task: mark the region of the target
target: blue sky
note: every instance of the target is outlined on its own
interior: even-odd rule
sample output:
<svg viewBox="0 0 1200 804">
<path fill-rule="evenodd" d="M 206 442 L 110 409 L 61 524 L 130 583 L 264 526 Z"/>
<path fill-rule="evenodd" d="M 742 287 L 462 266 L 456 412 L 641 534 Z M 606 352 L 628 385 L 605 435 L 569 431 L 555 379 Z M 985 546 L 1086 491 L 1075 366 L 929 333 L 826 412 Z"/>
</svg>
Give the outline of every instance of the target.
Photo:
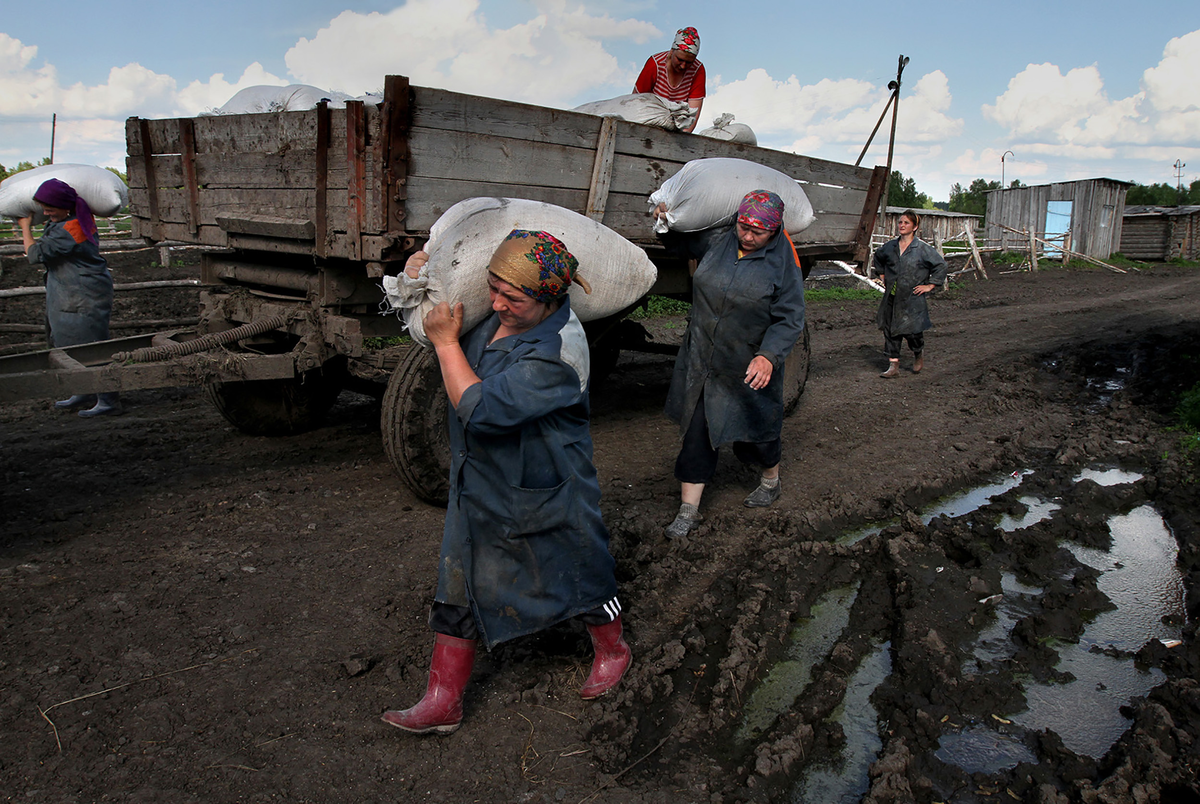
<svg viewBox="0 0 1200 804">
<path fill-rule="evenodd" d="M 762 145 L 853 163 L 883 109 L 900 53 L 912 59 L 905 71 L 894 166 L 936 200 L 946 200 L 952 183 L 1001 178 L 1001 155 L 1008 150 L 1003 176 L 1032 184 L 1100 176 L 1146 183 L 1175 181 L 1174 161 L 1184 161 L 1183 182 L 1200 179 L 1200 2 L 1085 3 L 1072 1 L 945 4 L 830 3 L 602 2 L 567 0 L 426 0 L 347 2 L 296 0 L 288 4 L 221 0 L 193 4 L 62 0 L 53 4 L 9 3 L 0 17 L 0 163 L 7 166 L 48 156 L 51 114 L 58 114 L 55 161 L 122 166 L 124 118 L 190 116 L 221 105 L 246 85 L 302 83 L 355 95 L 380 89 L 385 73 L 407 74 L 414 83 L 564 108 L 627 93 L 646 56 L 669 47 L 675 30 L 689 24 L 699 29 L 709 86 L 700 126 L 724 111 L 754 129 Z M 886 123 L 863 162 L 881 165 L 886 159 Z"/>
</svg>

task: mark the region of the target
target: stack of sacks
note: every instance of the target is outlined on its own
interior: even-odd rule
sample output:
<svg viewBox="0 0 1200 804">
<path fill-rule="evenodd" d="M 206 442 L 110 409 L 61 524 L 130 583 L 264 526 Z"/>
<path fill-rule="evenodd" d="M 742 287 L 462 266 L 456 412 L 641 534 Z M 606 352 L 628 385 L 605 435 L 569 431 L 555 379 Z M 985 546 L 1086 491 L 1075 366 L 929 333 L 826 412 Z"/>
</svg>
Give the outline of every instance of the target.
<svg viewBox="0 0 1200 804">
<path fill-rule="evenodd" d="M 668 231 L 687 232 L 700 231 L 719 225 L 731 223 L 746 193 L 756 190 L 766 190 L 779 194 L 785 205 L 783 228 L 791 235 L 799 233 L 816 221 L 812 206 L 798 183 L 786 174 L 747 160 L 731 158 L 708 158 L 690 161 L 649 197 L 650 210 L 655 209 L 661 202 L 667 205 L 667 220 L 657 219 L 653 229 L 661 234 Z"/>
<path fill-rule="evenodd" d="M 643 250 L 601 224 L 575 212 L 545 202 L 503 198 L 471 198 L 454 205 L 434 223 L 425 249 L 430 258 L 415 280 L 405 275 L 383 277 L 384 312 L 394 312 L 402 316 L 408 331 L 419 344 L 430 346 L 422 326 L 426 314 L 440 302 L 464 304 L 464 333 L 492 313 L 487 283 L 488 266 L 495 250 L 514 228 L 548 232 L 561 240 L 579 262 L 579 275 L 591 285 L 590 295 L 574 282 L 569 289 L 571 308 L 582 322 L 597 319 L 622 311 L 641 299 L 655 282 L 658 272 Z"/>
<path fill-rule="evenodd" d="M 93 165 L 77 164 L 52 164 L 17 173 L 0 182 L 0 215 L 12 218 L 33 217 L 35 225 L 43 222 L 42 207 L 32 199 L 41 184 L 50 179 L 59 179 L 72 187 L 87 203 L 95 217 L 110 217 L 128 204 L 128 188 L 119 176 L 107 169 Z"/>
<path fill-rule="evenodd" d="M 329 108 L 344 108 L 347 100 L 360 100 L 366 103 L 376 105 L 380 102 L 379 96 L 369 94 L 356 98 L 341 92 L 321 89 L 312 85 L 295 84 L 286 86 L 256 85 L 242 89 L 223 105 L 210 111 L 208 115 L 248 114 L 306 110 L 315 108 L 321 100 L 329 101 Z"/>
<path fill-rule="evenodd" d="M 596 101 L 575 107 L 574 111 L 601 116 L 614 116 L 632 122 L 649 125 L 670 130 L 686 130 L 691 125 L 696 113 L 688 104 L 666 100 L 651 93 L 636 93 L 601 101 Z"/>
<path fill-rule="evenodd" d="M 756 136 L 750 127 L 744 124 L 733 122 L 735 116 L 726 112 L 716 118 L 712 126 L 699 132 L 700 135 L 716 139 L 753 145 L 758 145 Z"/>
</svg>

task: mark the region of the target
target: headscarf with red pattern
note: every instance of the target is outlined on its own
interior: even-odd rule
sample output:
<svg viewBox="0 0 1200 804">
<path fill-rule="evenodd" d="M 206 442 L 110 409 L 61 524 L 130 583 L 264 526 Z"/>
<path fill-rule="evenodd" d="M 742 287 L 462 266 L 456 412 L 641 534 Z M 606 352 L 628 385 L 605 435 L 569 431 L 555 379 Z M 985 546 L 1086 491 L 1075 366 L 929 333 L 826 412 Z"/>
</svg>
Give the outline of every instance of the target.
<svg viewBox="0 0 1200 804">
<path fill-rule="evenodd" d="M 696 28 L 692 27 L 685 27 L 677 31 L 672 48 L 698 55 L 700 46 L 700 39 Z"/>
<path fill-rule="evenodd" d="M 784 203 L 781 197 L 776 193 L 759 189 L 746 194 L 739 206 L 737 216 L 737 222 L 750 226 L 774 232 L 782 226 L 784 211 Z"/>
<path fill-rule="evenodd" d="M 590 285 L 578 273 L 578 262 L 561 240 L 546 232 L 514 229 L 496 250 L 489 264 L 489 271 L 540 303 L 551 303 L 566 293 L 573 280 L 587 293 L 591 292 Z"/>
</svg>

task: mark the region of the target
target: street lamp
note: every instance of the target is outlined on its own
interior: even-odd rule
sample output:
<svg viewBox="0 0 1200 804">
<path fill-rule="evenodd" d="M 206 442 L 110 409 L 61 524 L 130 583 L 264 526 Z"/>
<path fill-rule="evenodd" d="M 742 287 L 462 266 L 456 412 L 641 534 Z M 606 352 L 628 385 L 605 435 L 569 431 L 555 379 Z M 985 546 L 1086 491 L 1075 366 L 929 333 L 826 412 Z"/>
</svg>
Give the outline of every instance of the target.
<svg viewBox="0 0 1200 804">
<path fill-rule="evenodd" d="M 1004 170 L 1005 164 L 1005 157 L 1010 154 L 1016 156 L 1011 150 L 1007 150 L 1001 157 L 1002 169 L 1002 174 L 1001 189 L 1005 189 L 1006 185 L 1005 184 Z"/>
</svg>

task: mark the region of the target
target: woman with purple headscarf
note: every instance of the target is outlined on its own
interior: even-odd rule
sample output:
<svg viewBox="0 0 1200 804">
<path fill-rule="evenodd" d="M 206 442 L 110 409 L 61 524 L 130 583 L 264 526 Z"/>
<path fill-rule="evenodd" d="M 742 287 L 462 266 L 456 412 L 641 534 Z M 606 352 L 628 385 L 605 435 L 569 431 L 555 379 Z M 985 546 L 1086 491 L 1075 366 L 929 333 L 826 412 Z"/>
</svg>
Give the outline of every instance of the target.
<svg viewBox="0 0 1200 804">
<path fill-rule="evenodd" d="M 734 224 L 682 236 L 685 255 L 700 259 L 693 277 L 693 304 L 688 326 L 676 360 L 665 413 L 680 426 L 683 439 L 674 472 L 681 485 L 681 507 L 666 531 L 668 538 L 685 535 L 703 519 L 698 510 L 704 488 L 715 473 L 719 448 L 728 444 L 741 461 L 761 468 L 759 485 L 743 502 L 748 507 L 767 507 L 779 499 L 784 362 L 805 329 L 802 271 L 793 244 L 782 227 L 784 203 L 776 193 L 758 190 L 748 193 L 740 204 Z M 665 204 L 655 210 L 656 217 L 666 214 Z"/>
<path fill-rule="evenodd" d="M 69 184 L 57 179 L 49 179 L 40 186 L 33 199 L 41 205 L 47 221 L 41 237 L 35 241 L 32 232 L 32 217 L 19 218 L 25 250 L 30 263 L 44 266 L 46 270 L 47 321 L 49 329 L 49 342 L 52 347 L 66 347 L 109 339 L 109 322 L 113 299 L 113 282 L 105 258 L 100 254 L 97 228 L 89 205 Z M 86 418 L 121 413 L 119 395 L 115 392 L 73 396 L 55 403 L 56 408 L 67 410 L 79 409 L 79 415 Z"/>
</svg>

